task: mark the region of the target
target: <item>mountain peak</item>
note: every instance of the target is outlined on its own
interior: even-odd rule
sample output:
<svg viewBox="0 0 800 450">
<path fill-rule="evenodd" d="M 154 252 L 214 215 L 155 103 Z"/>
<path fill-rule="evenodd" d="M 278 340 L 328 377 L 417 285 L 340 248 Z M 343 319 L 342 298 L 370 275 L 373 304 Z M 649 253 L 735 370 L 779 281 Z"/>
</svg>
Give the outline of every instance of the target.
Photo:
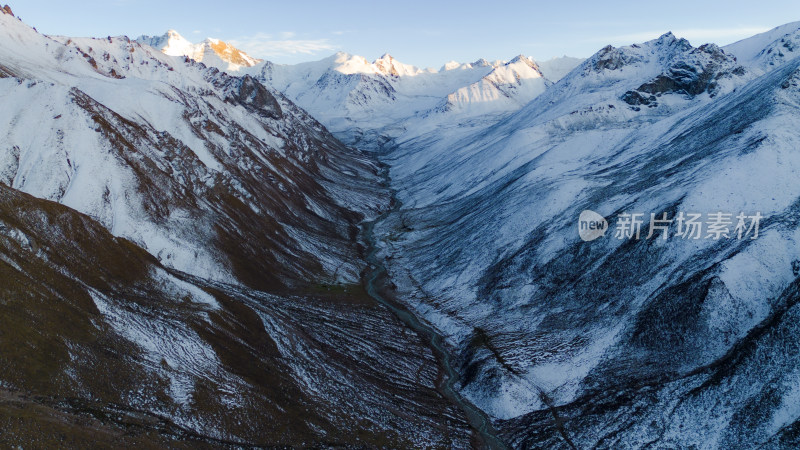
<svg viewBox="0 0 800 450">
<path fill-rule="evenodd" d="M 661 35 L 658 39 L 658 41 L 673 41 L 677 39 L 674 34 L 670 31 L 667 31 L 667 32 Z"/>
<path fill-rule="evenodd" d="M 657 39 L 646 42 L 645 44 L 650 44 L 658 46 L 678 46 L 679 50 L 683 51 L 690 50 L 692 47 L 688 40 L 684 38 L 677 38 L 670 30 L 662 35 Z"/>
<path fill-rule="evenodd" d="M 440 70 L 440 71 L 444 71 L 453 70 L 462 67 L 462 64 L 454 60 L 452 60 L 445 63 Z"/>
<path fill-rule="evenodd" d="M 414 75 L 420 72 L 420 69 L 415 66 L 401 63 L 387 52 L 378 59 L 373 62 L 373 64 L 376 70 L 382 73 L 394 76 Z"/>
<path fill-rule="evenodd" d="M 389 53 L 385 53 L 378 59 L 373 63 L 379 71 L 394 76 L 399 76 L 400 74 L 395 66 L 396 61 Z"/>
<path fill-rule="evenodd" d="M 170 56 L 185 56 L 223 70 L 238 70 L 243 67 L 251 67 L 263 61 L 251 56 L 228 43 L 214 38 L 208 38 L 200 43 L 195 44 L 185 38 L 174 29 L 170 29 L 161 37 L 141 36 L 137 41 L 151 46 Z"/>
<path fill-rule="evenodd" d="M 10 7 L 7 4 L 1 8 L 0 7 L 0 11 L 1 11 L 5 14 L 12 15 L 10 16 L 15 17 Z"/>
<path fill-rule="evenodd" d="M 536 63 L 533 59 L 521 54 L 509 61 L 506 65 L 509 65 L 517 63 L 522 63 L 527 65 L 531 67 L 538 68 L 537 64 Z"/>
<path fill-rule="evenodd" d="M 252 57 L 243 51 L 226 42 L 217 39 L 209 38 L 202 43 L 202 45 L 212 50 L 214 55 L 218 56 L 223 61 L 230 64 L 246 67 L 251 67 L 263 61 Z"/>
</svg>

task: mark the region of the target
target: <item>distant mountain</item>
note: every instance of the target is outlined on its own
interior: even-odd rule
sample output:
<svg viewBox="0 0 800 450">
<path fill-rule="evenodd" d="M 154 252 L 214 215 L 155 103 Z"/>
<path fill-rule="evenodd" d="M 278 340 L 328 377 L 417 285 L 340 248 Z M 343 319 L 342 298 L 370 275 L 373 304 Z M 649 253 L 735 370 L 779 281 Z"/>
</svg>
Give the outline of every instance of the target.
<svg viewBox="0 0 800 450">
<path fill-rule="evenodd" d="M 175 56 L 186 56 L 210 66 L 222 70 L 234 72 L 245 68 L 255 66 L 263 61 L 256 59 L 227 43 L 217 39 L 209 38 L 197 44 L 193 44 L 174 30 L 168 30 L 163 36 L 140 36 L 136 41 L 153 47 L 168 55 Z"/>
<path fill-rule="evenodd" d="M 543 61 L 538 61 L 537 64 L 544 77 L 553 82 L 557 82 L 585 60 L 584 59 L 565 56 L 562 56 Z"/>
<path fill-rule="evenodd" d="M 267 61 L 254 64 L 233 64 L 203 55 L 203 44 L 193 45 L 171 30 L 165 36 L 156 38 L 139 38 L 139 42 L 150 45 L 170 55 L 183 55 L 237 75 L 248 74 L 282 93 L 312 114 L 341 139 L 352 144 L 383 142 L 401 136 L 407 129 L 417 129 L 420 121 L 450 122 L 515 111 L 545 90 L 546 86 L 583 61 L 577 58 L 557 58 L 545 63 L 547 76 L 536 61 L 521 55 L 508 62 L 480 60 L 470 63 L 447 62 L 440 70 L 424 69 L 402 63 L 387 54 L 371 62 L 362 57 L 341 52 L 320 61 L 290 65 L 279 65 Z M 370 137 L 376 134 L 381 138 Z"/>
<path fill-rule="evenodd" d="M 544 77 L 538 65 L 532 60 L 521 55 L 506 63 L 495 65 L 491 72 L 476 82 L 460 88 L 447 96 L 446 102 L 442 107 L 444 111 L 453 111 L 475 115 L 481 115 L 499 111 L 512 111 L 519 108 L 543 92 L 549 83 Z"/>
<path fill-rule="evenodd" d="M 522 55 L 509 62 L 479 60 L 473 63 L 447 63 L 440 70 L 424 69 L 402 64 L 387 54 L 371 63 L 362 57 L 340 53 L 321 61 L 290 66 L 267 63 L 257 73 L 249 72 L 266 85 L 282 92 L 314 115 L 345 142 L 372 148 L 378 147 L 409 132 L 413 133 L 440 123 L 445 125 L 514 111 L 541 93 L 551 82 L 545 78 L 536 62 Z M 571 61 L 563 61 L 561 65 L 570 65 Z"/>
</svg>

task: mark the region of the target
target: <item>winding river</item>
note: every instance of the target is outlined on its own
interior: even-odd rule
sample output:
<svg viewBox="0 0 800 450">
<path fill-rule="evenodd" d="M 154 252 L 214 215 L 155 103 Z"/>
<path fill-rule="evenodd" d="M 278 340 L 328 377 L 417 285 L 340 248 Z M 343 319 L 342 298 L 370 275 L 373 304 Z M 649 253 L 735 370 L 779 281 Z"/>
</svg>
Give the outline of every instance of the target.
<svg viewBox="0 0 800 450">
<path fill-rule="evenodd" d="M 461 395 L 456 386 L 460 379 L 459 373 L 453 366 L 453 358 L 446 346 L 444 338 L 431 326 L 425 323 L 402 305 L 384 297 L 381 293 L 380 286 L 388 280 L 388 274 L 382 259 L 377 256 L 379 249 L 375 241 L 374 230 L 375 225 L 400 208 L 401 204 L 396 198 L 393 191 L 392 198 L 393 208 L 379 216 L 374 221 L 367 221 L 362 224 L 363 239 L 367 249 L 366 257 L 369 267 L 366 276 L 366 289 L 368 294 L 378 302 L 388 308 L 407 326 L 413 330 L 427 342 L 443 370 L 445 377 L 438 387 L 440 392 L 451 402 L 460 408 L 464 413 L 470 426 L 476 431 L 487 448 L 494 449 L 505 449 L 509 448 L 497 436 L 496 432 L 486 414 Z M 388 185 L 388 174 L 384 173 L 385 181 Z"/>
</svg>

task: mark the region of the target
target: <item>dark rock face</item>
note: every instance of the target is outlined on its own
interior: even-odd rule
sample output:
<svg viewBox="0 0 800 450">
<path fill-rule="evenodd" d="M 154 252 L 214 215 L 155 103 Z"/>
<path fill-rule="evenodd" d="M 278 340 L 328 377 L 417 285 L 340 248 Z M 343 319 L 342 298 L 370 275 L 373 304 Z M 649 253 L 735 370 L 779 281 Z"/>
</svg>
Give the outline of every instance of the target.
<svg viewBox="0 0 800 450">
<path fill-rule="evenodd" d="M 685 44 L 674 45 L 679 52 L 673 55 L 666 70 L 652 80 L 639 86 L 636 90 L 626 92 L 621 99 L 631 105 L 655 105 L 656 97 L 666 94 L 676 94 L 691 98 L 700 94 L 707 93 L 713 97 L 717 93 L 719 80 L 723 78 L 742 74 L 744 69 L 736 64 L 736 59 L 726 54 L 717 46 L 713 44 L 708 44 L 695 48 L 687 48 Z"/>
<path fill-rule="evenodd" d="M 600 50 L 592 59 L 590 66 L 594 71 L 613 70 L 617 70 L 627 65 L 640 61 L 640 58 L 635 55 L 625 52 L 622 50 L 609 45 Z"/>
<path fill-rule="evenodd" d="M 651 95 L 647 96 L 638 91 L 628 91 L 623 95 L 622 100 L 631 105 L 637 106 L 638 105 L 654 105 L 656 102 L 656 95 Z"/>
<path fill-rule="evenodd" d="M 279 104 L 273 95 L 259 82 L 249 75 L 244 75 L 239 83 L 237 100 L 249 109 L 262 115 L 276 119 L 281 119 L 282 112 Z"/>
<path fill-rule="evenodd" d="M 800 88 L 800 69 L 799 71 L 794 72 L 791 76 L 781 83 L 781 89 L 796 89 Z M 800 261 L 798 261 L 798 268 L 800 271 Z"/>
</svg>

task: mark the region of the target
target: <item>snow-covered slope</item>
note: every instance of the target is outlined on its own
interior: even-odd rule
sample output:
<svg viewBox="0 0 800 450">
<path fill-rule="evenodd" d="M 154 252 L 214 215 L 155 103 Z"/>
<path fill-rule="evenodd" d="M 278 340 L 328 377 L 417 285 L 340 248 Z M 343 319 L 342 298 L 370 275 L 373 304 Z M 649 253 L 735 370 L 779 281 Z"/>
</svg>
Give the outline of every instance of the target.
<svg viewBox="0 0 800 450">
<path fill-rule="evenodd" d="M 738 448 L 797 444 L 800 413 L 796 406 L 800 352 L 792 343 L 798 332 L 795 323 L 800 242 L 796 220 L 800 198 L 798 144 L 800 140 L 800 60 L 790 58 L 787 44 L 798 28 L 794 24 L 751 42 L 740 43 L 729 53 L 712 44 L 696 47 L 669 34 L 644 44 L 602 49 L 514 114 L 461 127 L 440 127 L 393 141 L 394 148 L 385 156 L 401 208 L 376 227 L 399 297 L 448 336 L 448 341 L 460 355 L 465 394 L 497 419 L 495 424 L 512 448 L 564 447 L 589 448 L 691 447 Z M 650 213 L 674 216 L 680 212 L 709 214 L 719 212 L 764 215 L 758 239 L 645 239 Z M 608 218 L 613 230 L 594 242 L 582 242 L 577 232 L 578 216 L 588 208 Z M 615 239 L 614 228 L 622 212 L 645 214 L 642 240 Z M 758 55 L 774 54 L 779 46 L 784 56 L 767 65 Z M 763 49 L 735 58 L 732 52 L 764 45 Z"/>
<path fill-rule="evenodd" d="M 450 62 L 438 70 L 417 68 L 400 63 L 387 54 L 372 63 L 359 56 L 339 53 L 322 61 L 286 66 L 265 62 L 259 73 L 253 75 L 267 85 L 281 91 L 315 116 L 338 136 L 347 142 L 372 149 L 407 133 L 417 134 L 418 130 L 439 124 L 446 126 L 476 120 L 483 121 L 496 115 L 515 111 L 545 90 L 550 81 L 545 78 L 534 61 L 521 55 L 509 62 L 498 61 L 491 63 L 483 59 L 465 64 Z M 571 63 L 562 61 L 562 67 Z"/>
<path fill-rule="evenodd" d="M 479 60 L 473 63 L 448 62 L 440 70 L 424 69 L 402 63 L 387 54 L 371 62 L 360 56 L 340 52 L 320 61 L 290 65 L 281 65 L 268 62 L 236 65 L 208 57 L 207 46 L 192 44 L 173 31 L 161 37 L 141 37 L 138 41 L 152 46 L 170 55 L 184 55 L 233 74 L 248 74 L 282 93 L 312 114 L 340 138 L 351 144 L 379 143 L 398 137 L 409 130 L 416 131 L 421 121 L 451 124 L 515 111 L 544 91 L 549 84 L 580 63 L 580 59 L 566 57 L 545 62 L 551 81 L 532 59 L 521 55 L 508 62 Z"/>
<path fill-rule="evenodd" d="M 442 110 L 472 115 L 483 115 L 498 111 L 504 112 L 516 110 L 543 92 L 548 84 L 536 63 L 525 56 L 520 55 L 508 62 L 497 66 L 488 74 L 476 82 L 461 88 L 448 95 Z"/>
<path fill-rule="evenodd" d="M 768 71 L 800 55 L 800 31 L 800 22 L 793 22 L 775 28 L 764 33 L 737 42 L 724 47 L 725 51 L 736 56 L 740 62 L 761 73 Z"/>
<path fill-rule="evenodd" d="M 388 207 L 388 193 L 379 185 L 378 164 L 367 155 L 346 146 L 284 96 L 248 76 L 234 77 L 185 57 L 173 57 L 125 37 L 92 39 L 43 36 L 5 11 L 0 14 L 0 286 L 3 331 L 0 335 L 0 435 L 5 446 L 26 447 L 119 445 L 272 447 L 333 446 L 355 443 L 371 447 L 466 446 L 471 436 L 462 412 L 437 393 L 438 366 L 431 350 L 385 308 L 372 301 L 360 283 L 365 265 L 363 245 L 358 241 L 359 223 Z"/>
<path fill-rule="evenodd" d="M 186 56 L 211 67 L 215 67 L 221 70 L 233 72 L 257 65 L 263 61 L 252 57 L 228 43 L 217 39 L 209 38 L 198 44 L 193 44 L 174 30 L 168 30 L 163 36 L 140 36 L 136 41 L 153 47 L 170 56 Z"/>
</svg>

